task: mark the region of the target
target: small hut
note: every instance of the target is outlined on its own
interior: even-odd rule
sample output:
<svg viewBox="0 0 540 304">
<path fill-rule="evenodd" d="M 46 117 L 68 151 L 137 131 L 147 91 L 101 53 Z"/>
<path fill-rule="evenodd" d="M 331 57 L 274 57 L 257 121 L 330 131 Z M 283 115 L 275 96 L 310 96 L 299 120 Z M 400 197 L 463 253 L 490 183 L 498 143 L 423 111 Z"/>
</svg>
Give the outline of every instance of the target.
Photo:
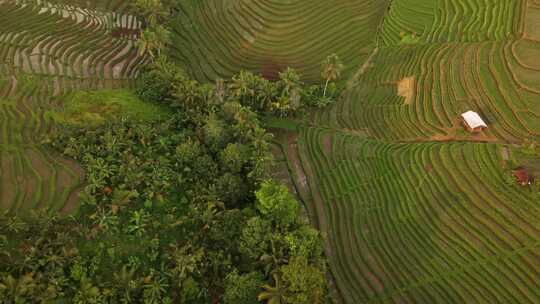
<svg viewBox="0 0 540 304">
<path fill-rule="evenodd" d="M 480 116 L 479 114 L 473 111 L 467 111 L 461 115 L 462 120 L 465 127 L 469 132 L 473 133 L 477 133 L 482 131 L 487 128 L 487 125 Z"/>
<path fill-rule="evenodd" d="M 533 183 L 534 179 L 528 172 L 525 168 L 524 168 L 521 167 L 514 170 L 514 175 L 516 179 L 516 180 L 521 186 L 525 186 L 530 185 Z"/>
</svg>

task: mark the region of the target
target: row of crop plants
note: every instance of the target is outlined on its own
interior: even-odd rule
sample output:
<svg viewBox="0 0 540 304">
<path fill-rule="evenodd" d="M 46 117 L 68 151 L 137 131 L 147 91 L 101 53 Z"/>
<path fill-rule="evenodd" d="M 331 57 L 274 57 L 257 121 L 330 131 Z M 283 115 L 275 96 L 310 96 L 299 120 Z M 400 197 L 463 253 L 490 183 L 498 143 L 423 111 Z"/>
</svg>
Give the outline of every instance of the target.
<svg viewBox="0 0 540 304">
<path fill-rule="evenodd" d="M 537 59 L 540 54 L 540 42 L 528 41 L 518 41 L 506 44 L 504 50 L 504 57 L 505 69 L 509 72 L 509 76 L 515 85 L 517 92 L 516 94 L 520 97 L 521 103 L 520 116 L 524 122 L 537 136 L 540 129 L 540 94 L 540 65 Z"/>
<path fill-rule="evenodd" d="M 514 0 L 494 2 L 487 0 L 394 0 L 389 11 L 386 15 L 380 38 L 384 46 L 398 45 L 404 41 L 403 37 L 412 35 L 413 40 L 421 43 L 440 42 L 465 42 L 498 41 L 518 38 L 522 35 L 523 27 L 522 22 L 524 15 L 525 0 Z"/>
<path fill-rule="evenodd" d="M 11 93 L 0 99 L 0 125 L 1 129 L 0 144 L 1 163 L 0 168 L 0 198 L 2 211 L 23 212 L 33 208 L 43 208 L 50 211 L 60 211 L 66 208 L 74 209 L 72 194 L 82 183 L 82 178 L 80 170 L 77 165 L 62 159 L 60 156 L 40 146 L 40 142 L 44 135 L 48 134 L 53 127 L 50 121 L 44 115 L 44 111 L 48 106 L 49 98 L 36 88 L 25 91 L 16 89 L 16 94 Z"/>
<path fill-rule="evenodd" d="M 99 79 L 129 79 L 135 76 L 140 64 L 144 63 L 144 58 L 138 57 L 132 40 L 114 38 L 104 30 L 99 28 L 94 24 L 86 22 L 80 23 L 57 15 L 43 13 L 39 14 L 37 8 L 6 3 L 2 5 L 0 23 L 2 27 L 3 39 L 0 40 L 0 53 L 4 62 L 10 63 L 22 71 L 35 74 L 56 76 L 74 79 L 92 78 Z"/>
<path fill-rule="evenodd" d="M 63 161 L 61 157 L 51 156 L 52 151 L 45 150 L 36 146 L 20 147 L 7 147 L 3 143 L 0 149 L 1 160 L 1 177 L 0 189 L 1 207 L 3 211 L 23 213 L 36 208 L 42 209 L 52 212 L 67 211 L 73 211 L 78 207 L 73 199 L 74 192 L 81 186 L 82 182 L 79 172 L 75 171 L 72 165 Z"/>
<path fill-rule="evenodd" d="M 177 18 L 173 37 L 175 50 L 173 56 L 185 65 L 195 78 L 203 81 L 212 80 L 218 77 L 228 77 L 242 69 L 247 69 L 275 77 L 278 71 L 288 66 L 297 68 L 307 81 L 316 81 L 320 79 L 320 66 L 325 57 L 336 52 L 348 66 L 346 73 L 354 71 L 365 59 L 373 46 L 376 30 L 386 7 L 380 3 L 351 1 L 292 1 L 285 3 L 278 1 L 226 1 L 222 0 L 185 4 L 179 9 L 183 13 Z"/>
<path fill-rule="evenodd" d="M 84 0 L 14 0 L 15 3 L 20 4 L 27 4 L 38 7 L 75 7 L 83 9 L 101 10 L 103 11 L 120 12 L 129 11 L 130 7 L 130 1 L 126 0 L 94 0 L 90 1 Z"/>
<path fill-rule="evenodd" d="M 357 85 L 345 94 L 342 101 L 329 110 L 316 112 L 312 120 L 317 125 L 358 130 L 368 129 L 370 134 L 380 139 L 399 141 L 411 141 L 428 138 L 436 134 L 447 135 L 459 128 L 459 114 L 470 109 L 479 112 L 487 123 L 486 137 L 513 142 L 518 142 L 525 138 L 538 137 L 538 106 L 532 101 L 540 92 L 529 88 L 528 95 L 524 95 L 524 86 L 515 80 L 520 77 L 507 62 L 516 62 L 509 59 L 505 51 L 512 42 L 486 42 L 465 44 L 433 44 L 416 47 L 388 48 L 380 51 L 368 72 L 360 77 Z M 405 104 L 404 99 L 396 94 L 398 82 L 407 77 L 415 77 L 413 101 L 409 104 Z M 531 79 L 538 76 L 538 70 L 530 69 Z"/>
<path fill-rule="evenodd" d="M 534 261 L 538 259 L 537 249 L 540 244 L 540 232 L 538 228 L 538 211 L 531 193 L 525 193 L 505 184 L 499 165 L 499 146 L 482 144 L 384 144 L 318 128 L 305 128 L 301 133 L 300 149 L 315 172 L 309 179 L 313 190 L 320 192 L 325 208 L 323 212 L 331 228 L 322 232 L 328 234 L 327 239 L 334 251 L 329 261 L 346 300 L 351 303 L 406 301 L 425 302 L 449 301 L 453 303 L 463 303 L 471 299 L 480 302 L 488 302 L 503 299 L 509 302 L 534 303 L 539 300 L 535 278 L 539 270 Z M 321 139 L 326 136 L 333 136 L 332 152 L 325 151 Z"/>
<path fill-rule="evenodd" d="M 131 85 L 140 67 L 147 59 L 138 56 L 133 41 L 126 38 L 113 38 L 108 29 L 91 18 L 80 20 L 59 13 L 61 8 L 70 9 L 74 3 L 69 1 L 41 1 L 37 6 L 27 1 L 0 2 L 0 205 L 3 211 L 24 212 L 34 208 L 39 208 L 54 212 L 74 212 L 78 206 L 78 193 L 83 184 L 83 173 L 79 165 L 42 146 L 42 139 L 55 130 L 55 124 L 47 113 L 53 107 L 58 105 L 57 96 L 66 94 L 74 90 L 123 87 Z M 124 1 L 96 1 L 91 9 L 126 9 L 128 3 Z"/>
</svg>

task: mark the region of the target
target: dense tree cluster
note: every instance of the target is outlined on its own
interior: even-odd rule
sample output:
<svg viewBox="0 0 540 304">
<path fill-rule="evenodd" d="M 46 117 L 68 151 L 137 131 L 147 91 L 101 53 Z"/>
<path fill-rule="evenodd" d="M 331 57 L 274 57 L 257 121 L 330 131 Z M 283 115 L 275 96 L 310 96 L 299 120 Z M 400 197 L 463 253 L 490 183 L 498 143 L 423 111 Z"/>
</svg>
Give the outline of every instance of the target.
<svg viewBox="0 0 540 304">
<path fill-rule="evenodd" d="M 341 67 L 338 57 L 330 56 L 323 70 L 324 85 L 305 86 L 292 68 L 284 70 L 277 81 L 270 81 L 245 70 L 229 80 L 218 80 L 213 84 L 203 84 L 191 79 L 166 56 L 168 32 L 164 21 L 171 12 L 166 3 L 156 0 L 136 0 L 134 10 L 146 20 L 138 46 L 141 53 L 151 55 L 153 63 L 140 77 L 136 92 L 142 100 L 167 106 L 174 114 L 163 120 L 153 121 L 136 120 L 125 117 L 88 126 L 74 125 L 64 120 L 55 135 L 45 141 L 49 146 L 81 163 L 85 169 L 86 185 L 80 192 L 80 208 L 76 214 L 67 217 L 40 212 L 0 216 L 0 303 L 210 303 L 243 304 L 264 302 L 273 303 L 323 303 L 329 301 L 325 278 L 326 266 L 320 234 L 309 225 L 300 204 L 284 185 L 272 180 L 273 159 L 270 150 L 271 135 L 261 128 L 259 115 L 291 116 L 307 106 L 325 106 L 338 95 L 336 83 Z"/>
<path fill-rule="evenodd" d="M 82 206 L 78 214 L 70 218 L 49 217 L 45 214 L 2 218 L 0 267 L 2 274 L 0 285 L 0 298 L 3 302 L 23 303 L 46 302 L 52 300 L 79 303 L 252 303 L 278 296 L 282 303 L 314 303 L 324 301 L 326 294 L 324 277 L 325 263 L 320 237 L 302 215 L 300 205 L 284 186 L 270 179 L 272 157 L 269 151 L 270 135 L 260 127 L 256 113 L 236 102 L 227 102 L 195 116 L 202 121 L 187 120 L 183 111 L 164 122 L 144 123 L 126 120 L 91 128 L 64 127 L 60 134 L 51 139 L 51 146 L 81 162 L 86 170 L 87 184 L 81 195 Z"/>
</svg>

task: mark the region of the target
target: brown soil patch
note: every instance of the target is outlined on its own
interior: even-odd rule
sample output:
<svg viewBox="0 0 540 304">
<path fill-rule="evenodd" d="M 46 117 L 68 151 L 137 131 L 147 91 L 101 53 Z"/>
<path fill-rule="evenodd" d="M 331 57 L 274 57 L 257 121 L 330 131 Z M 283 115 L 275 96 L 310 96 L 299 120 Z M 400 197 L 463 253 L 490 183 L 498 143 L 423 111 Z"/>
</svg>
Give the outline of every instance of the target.
<svg viewBox="0 0 540 304">
<path fill-rule="evenodd" d="M 463 127 L 459 118 L 456 118 L 452 123 L 452 127 L 443 129 L 447 134 L 436 134 L 431 136 L 428 140 L 422 139 L 418 139 L 419 142 L 424 141 L 438 141 L 442 142 L 453 141 L 461 141 L 484 142 L 498 142 L 498 139 L 496 137 L 486 134 L 486 130 L 479 133 L 468 133 L 464 136 L 460 136 L 457 131 L 462 129 Z"/>
<path fill-rule="evenodd" d="M 384 291 L 384 286 L 377 276 L 375 276 L 372 272 L 368 272 L 367 274 L 369 279 L 375 287 L 376 291 L 379 293 Z"/>
<path fill-rule="evenodd" d="M 508 161 L 509 159 L 509 148 L 505 146 L 504 145 L 501 149 L 501 152 L 502 158 L 504 161 Z"/>
<path fill-rule="evenodd" d="M 332 137 L 330 134 L 326 134 L 323 138 L 323 148 L 326 154 L 330 154 L 332 151 L 333 144 L 332 143 Z"/>
<path fill-rule="evenodd" d="M 32 174 L 24 174 L 24 179 L 23 184 L 24 194 L 23 205 L 22 205 L 25 210 L 20 210 L 22 211 L 26 211 L 26 208 L 34 208 L 33 204 L 36 203 L 38 198 L 36 197 L 37 193 L 38 180 L 34 173 L 32 171 Z M 24 162 L 28 162 L 27 158 Z"/>
<path fill-rule="evenodd" d="M 13 182 L 12 171 L 13 170 L 12 165 L 13 164 L 12 157 L 7 153 L 0 153 L 1 160 L 0 173 L 0 204 L 2 211 L 9 210 L 11 207 L 12 200 L 14 199 L 14 190 L 15 186 Z"/>
<path fill-rule="evenodd" d="M 138 39 L 140 35 L 141 30 L 140 29 L 120 28 L 113 28 L 111 32 L 111 36 L 114 38 L 121 38 Z"/>
<path fill-rule="evenodd" d="M 271 60 L 269 61 L 264 63 L 260 68 L 262 76 L 266 79 L 271 80 L 275 80 L 279 78 L 279 73 L 286 69 L 287 65 L 287 64 L 276 62 L 275 62 Z"/>
<path fill-rule="evenodd" d="M 37 206 L 40 207 L 40 205 L 47 202 L 47 200 L 50 200 L 50 190 L 48 186 L 48 182 L 51 178 L 51 171 L 49 166 L 40 153 L 33 149 L 29 149 L 25 151 L 30 162 L 30 164 L 40 177 L 43 183 L 42 195 L 40 199 L 37 203 Z"/>
<path fill-rule="evenodd" d="M 397 94 L 400 96 L 405 98 L 404 103 L 405 105 L 411 104 L 414 99 L 414 97 L 416 81 L 414 76 L 409 76 L 397 82 Z"/>
<path fill-rule="evenodd" d="M 70 189 L 74 186 L 80 186 L 74 190 L 70 192 L 68 196 L 64 205 L 61 210 L 62 213 L 68 213 L 77 209 L 78 205 L 79 194 L 81 190 L 80 185 L 84 178 L 84 171 L 82 167 L 75 161 L 71 159 L 56 156 L 55 161 L 70 169 L 75 176 L 65 168 L 59 169 L 58 178 L 58 185 L 59 189 L 65 190 Z"/>
<path fill-rule="evenodd" d="M 79 187 L 70 193 L 66 202 L 60 212 L 64 214 L 70 214 L 77 210 L 79 203 L 79 195 L 80 193 L 83 189 L 83 187 Z"/>
<path fill-rule="evenodd" d="M 302 192 L 306 193 L 310 191 L 307 185 L 307 178 L 302 168 L 301 162 L 298 155 L 296 150 L 297 146 L 296 134 L 290 133 L 287 137 L 287 141 L 288 145 L 287 150 L 287 154 L 293 166 L 293 168 L 298 178 L 298 181 L 300 184 Z"/>
</svg>

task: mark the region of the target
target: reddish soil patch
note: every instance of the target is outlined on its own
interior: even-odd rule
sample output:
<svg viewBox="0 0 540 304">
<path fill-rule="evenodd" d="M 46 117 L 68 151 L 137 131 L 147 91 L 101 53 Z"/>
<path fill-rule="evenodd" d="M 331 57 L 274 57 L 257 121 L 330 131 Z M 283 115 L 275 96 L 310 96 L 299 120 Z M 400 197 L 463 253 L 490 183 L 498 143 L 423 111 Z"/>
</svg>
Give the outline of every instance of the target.
<svg viewBox="0 0 540 304">
<path fill-rule="evenodd" d="M 279 72 L 281 72 L 286 69 L 288 65 L 287 64 L 275 62 L 270 60 L 262 65 L 260 70 L 262 75 L 265 79 L 271 80 L 275 80 L 279 78 Z"/>
<path fill-rule="evenodd" d="M 372 272 L 368 272 L 367 275 L 369 279 L 373 284 L 375 287 L 376 291 L 380 293 L 381 292 L 384 290 L 384 286 L 377 276 L 375 276 Z"/>
<path fill-rule="evenodd" d="M 332 141 L 332 137 L 330 134 L 326 134 L 323 138 L 323 148 L 326 154 L 330 154 L 332 151 L 332 146 L 333 148 Z"/>
<path fill-rule="evenodd" d="M 80 192 L 83 190 L 83 187 L 79 187 L 70 193 L 66 202 L 60 212 L 64 214 L 70 214 L 77 210 L 78 209 L 79 197 Z"/>
<path fill-rule="evenodd" d="M 447 134 L 436 134 L 431 136 L 428 141 L 439 141 L 443 142 L 450 141 L 461 141 L 484 142 L 496 142 L 499 140 L 495 137 L 489 135 L 484 131 L 477 133 L 469 133 L 465 136 L 458 136 L 457 131 L 464 127 L 463 126 L 460 119 L 456 118 L 452 123 L 452 127 L 444 129 Z M 424 139 L 420 139 L 417 141 L 427 141 Z"/>
<path fill-rule="evenodd" d="M 111 33 L 110 33 L 113 38 L 122 38 L 137 39 L 139 38 L 141 33 L 140 29 L 136 29 L 122 28 L 118 27 L 120 28 L 116 28 L 112 29 Z"/>
</svg>

